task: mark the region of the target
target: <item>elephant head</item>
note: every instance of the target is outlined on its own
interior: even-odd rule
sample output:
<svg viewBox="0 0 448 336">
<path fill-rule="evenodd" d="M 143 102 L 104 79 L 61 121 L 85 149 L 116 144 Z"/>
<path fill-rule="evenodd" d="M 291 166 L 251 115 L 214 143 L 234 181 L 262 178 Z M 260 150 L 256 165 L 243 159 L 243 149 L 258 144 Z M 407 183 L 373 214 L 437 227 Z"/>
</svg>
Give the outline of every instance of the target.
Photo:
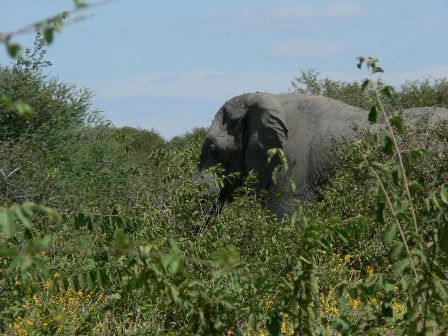
<svg viewBox="0 0 448 336">
<path fill-rule="evenodd" d="M 274 158 L 269 164 L 267 151 L 272 148 L 283 148 L 288 135 L 288 131 L 285 125 L 285 117 L 280 106 L 266 94 L 254 93 L 236 97 L 225 103 L 217 113 L 207 134 L 201 150 L 199 168 L 202 178 L 212 190 L 211 176 L 206 173 L 207 169 L 220 164 L 224 169 L 224 174 L 240 173 L 241 177 L 247 176 L 250 171 L 255 171 L 258 181 L 254 191 L 258 192 L 263 189 L 270 189 L 273 169 L 279 164 L 278 158 Z M 219 192 L 219 199 L 221 203 L 232 199 L 232 194 L 241 184 L 241 178 L 227 180 Z"/>
</svg>

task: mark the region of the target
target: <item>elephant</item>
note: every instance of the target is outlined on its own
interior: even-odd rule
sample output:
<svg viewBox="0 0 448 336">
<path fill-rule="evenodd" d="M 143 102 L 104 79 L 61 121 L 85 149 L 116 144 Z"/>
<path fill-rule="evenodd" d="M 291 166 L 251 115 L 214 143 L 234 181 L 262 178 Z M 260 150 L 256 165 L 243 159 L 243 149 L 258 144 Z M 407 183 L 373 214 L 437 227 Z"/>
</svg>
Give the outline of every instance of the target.
<svg viewBox="0 0 448 336">
<path fill-rule="evenodd" d="M 308 202 L 320 200 L 319 187 L 327 183 L 334 170 L 335 161 L 330 150 L 335 141 L 344 139 L 352 140 L 356 137 L 357 129 L 378 128 L 382 125 L 368 123 L 368 111 L 327 97 L 292 93 L 288 94 L 248 93 L 230 99 L 219 109 L 207 133 L 201 149 L 198 168 L 201 181 L 205 183 L 209 192 L 218 194 L 219 204 L 223 205 L 225 201 L 231 201 L 233 193 L 241 184 L 241 179 L 234 179 L 226 182 L 220 191 L 214 186 L 211 175 L 207 173 L 209 168 L 221 164 L 226 174 L 238 173 L 243 177 L 254 171 L 258 177 L 254 192 L 266 191 L 266 206 L 280 218 L 293 212 L 293 198 Z M 405 110 L 404 115 L 416 121 L 435 114 L 442 119 L 448 119 L 448 109 L 436 109 L 436 114 L 428 108 Z M 274 169 L 282 162 L 277 155 L 268 162 L 268 151 L 275 148 L 282 149 L 288 163 L 288 170 L 273 181 L 272 176 Z M 290 190 L 290 180 L 297 184 L 295 190 Z"/>
</svg>

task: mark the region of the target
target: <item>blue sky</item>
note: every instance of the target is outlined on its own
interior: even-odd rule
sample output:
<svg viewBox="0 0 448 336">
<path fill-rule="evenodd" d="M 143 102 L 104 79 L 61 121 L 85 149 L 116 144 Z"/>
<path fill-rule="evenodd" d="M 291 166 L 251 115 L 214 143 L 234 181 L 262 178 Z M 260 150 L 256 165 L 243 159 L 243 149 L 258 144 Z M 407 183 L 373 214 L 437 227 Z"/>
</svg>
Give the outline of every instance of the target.
<svg viewBox="0 0 448 336">
<path fill-rule="evenodd" d="M 361 80 L 365 74 L 356 68 L 355 57 L 362 55 L 377 56 L 386 72 L 383 78 L 395 85 L 427 75 L 438 77 L 448 76 L 448 0 L 434 0 L 419 1 L 413 0 L 303 1 L 281 0 L 171 0 L 161 1 L 139 0 L 120 0 L 85 11 L 86 20 L 66 27 L 48 50 L 48 58 L 53 64 L 48 73 L 63 81 L 90 88 L 95 94 L 94 105 L 103 112 L 104 116 L 118 126 L 128 125 L 157 131 L 166 138 L 181 134 L 197 126 L 208 126 L 219 107 L 228 99 L 241 93 L 257 91 L 287 92 L 291 81 L 301 70 L 314 69 L 335 79 L 346 80 Z M 72 7 L 72 0 L 0 0 L 0 32 L 14 30 L 27 23 Z M 32 45 L 33 36 L 24 36 L 17 40 L 27 45 Z M 0 49 L 0 63 L 4 65 L 10 63 L 4 51 Z"/>
</svg>

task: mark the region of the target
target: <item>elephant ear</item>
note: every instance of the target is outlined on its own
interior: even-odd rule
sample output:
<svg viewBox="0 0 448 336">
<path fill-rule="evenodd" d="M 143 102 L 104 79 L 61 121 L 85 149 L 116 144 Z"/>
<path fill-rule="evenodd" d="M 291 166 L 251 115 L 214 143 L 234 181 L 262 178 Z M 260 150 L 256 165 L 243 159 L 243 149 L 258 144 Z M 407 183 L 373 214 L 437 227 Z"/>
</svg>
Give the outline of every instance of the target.
<svg viewBox="0 0 448 336">
<path fill-rule="evenodd" d="M 253 169 L 257 174 L 259 184 L 257 189 L 267 189 L 270 185 L 272 178 L 272 173 L 274 169 L 280 162 L 279 158 L 275 158 L 268 164 L 268 150 L 274 148 L 279 148 L 284 149 L 287 140 L 288 130 L 286 126 L 285 113 L 275 98 L 261 94 L 257 94 L 249 98 L 246 103 L 247 112 L 243 121 L 243 137 L 242 144 L 244 159 L 244 163 L 246 174 Z"/>
</svg>

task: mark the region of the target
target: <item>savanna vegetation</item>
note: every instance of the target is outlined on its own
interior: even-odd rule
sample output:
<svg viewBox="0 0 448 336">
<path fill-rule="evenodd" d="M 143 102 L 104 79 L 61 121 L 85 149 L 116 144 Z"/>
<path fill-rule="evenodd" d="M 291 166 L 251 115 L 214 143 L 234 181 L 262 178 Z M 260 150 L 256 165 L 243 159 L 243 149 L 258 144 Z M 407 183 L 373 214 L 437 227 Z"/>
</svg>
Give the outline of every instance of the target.
<svg viewBox="0 0 448 336">
<path fill-rule="evenodd" d="M 215 199 L 203 197 L 202 188 L 192 182 L 205 129 L 198 129 L 167 142 L 155 132 L 128 127 L 116 128 L 102 118 L 91 103 L 92 92 L 45 76 L 45 44 L 39 36 L 34 47 L 19 58 L 14 66 L 0 68 L 0 230 L 0 333 L 7 335 L 317 335 L 442 335 L 448 333 L 448 185 L 448 123 L 441 123 L 431 128 L 424 124 L 414 129 L 406 129 L 398 113 L 405 108 L 421 106 L 446 106 L 448 102 L 448 83 L 446 79 L 413 81 L 394 89 L 376 80 L 348 83 L 320 77 L 316 71 L 304 71 L 292 82 L 292 90 L 329 96 L 370 110 L 366 115 L 372 123 L 381 117 L 390 127 L 378 134 L 365 134 L 359 141 L 334 148 L 340 160 L 332 184 L 322 190 L 323 201 L 304 208 L 297 204 L 297 210 L 291 218 L 277 219 L 263 208 L 260 195 L 252 193 L 252 177 L 240 188 L 233 203 L 226 205 L 219 215 L 211 215 Z M 359 67 L 366 65 L 372 76 L 381 71 L 374 58 L 360 58 Z"/>
</svg>

